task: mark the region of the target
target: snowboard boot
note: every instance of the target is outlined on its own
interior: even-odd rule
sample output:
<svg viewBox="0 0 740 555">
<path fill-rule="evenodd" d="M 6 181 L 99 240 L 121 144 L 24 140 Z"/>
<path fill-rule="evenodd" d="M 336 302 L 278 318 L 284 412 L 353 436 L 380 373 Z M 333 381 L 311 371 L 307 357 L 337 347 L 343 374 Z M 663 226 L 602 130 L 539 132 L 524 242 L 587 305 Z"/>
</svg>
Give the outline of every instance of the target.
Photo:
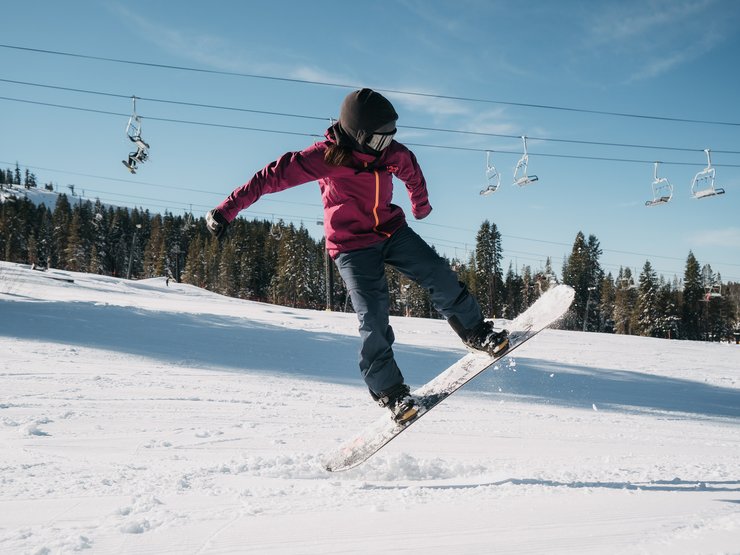
<svg viewBox="0 0 740 555">
<path fill-rule="evenodd" d="M 381 406 L 389 409 L 394 421 L 400 424 L 404 424 L 414 419 L 418 413 L 418 408 L 415 400 L 410 394 L 410 389 L 408 385 L 401 383 L 385 391 L 381 395 L 377 395 L 371 392 L 372 396 Z"/>
<path fill-rule="evenodd" d="M 508 332 L 505 330 L 495 330 L 492 322 L 484 320 L 471 330 L 465 342 L 467 346 L 472 349 L 485 352 L 493 357 L 502 354 L 508 349 L 509 345 Z"/>
<path fill-rule="evenodd" d="M 505 330 L 495 330 L 492 322 L 483 320 L 473 328 L 460 334 L 466 346 L 473 350 L 485 352 L 491 356 L 498 356 L 504 353 L 509 347 L 508 332 Z"/>
</svg>

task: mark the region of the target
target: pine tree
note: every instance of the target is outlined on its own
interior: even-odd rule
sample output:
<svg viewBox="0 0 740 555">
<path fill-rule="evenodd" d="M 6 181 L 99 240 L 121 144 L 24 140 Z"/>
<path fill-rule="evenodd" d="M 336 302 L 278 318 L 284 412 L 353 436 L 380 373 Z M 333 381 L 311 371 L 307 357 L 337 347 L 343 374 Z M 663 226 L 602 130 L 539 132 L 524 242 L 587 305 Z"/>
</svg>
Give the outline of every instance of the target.
<svg viewBox="0 0 740 555">
<path fill-rule="evenodd" d="M 65 268 L 65 259 L 71 219 L 71 207 L 65 194 L 61 194 L 58 198 L 52 217 L 53 233 L 53 244 L 51 250 L 51 266 Z"/>
<path fill-rule="evenodd" d="M 74 209 L 74 213 L 79 212 L 79 227 L 77 231 L 79 239 L 79 251 L 76 257 L 79 261 L 81 271 L 86 271 L 90 265 L 90 257 L 94 240 L 94 219 L 91 201 L 81 202 L 81 200 Z"/>
<path fill-rule="evenodd" d="M 680 298 L 678 289 L 667 282 L 661 276 L 658 287 L 658 324 L 657 328 L 658 332 L 658 336 L 670 339 L 678 339 L 680 336 Z"/>
<path fill-rule="evenodd" d="M 38 266 L 40 261 L 38 243 L 36 237 L 32 235 L 28 237 L 28 255 L 27 259 L 28 263 Z"/>
<path fill-rule="evenodd" d="M 476 260 L 476 268 L 474 293 L 482 307 L 489 317 L 501 316 L 503 301 L 503 277 L 501 262 L 503 257 L 501 245 L 501 236 L 495 224 L 492 224 L 487 220 L 482 223 L 477 235 L 475 256 Z"/>
<path fill-rule="evenodd" d="M 477 295 L 476 288 L 476 283 L 477 265 L 474 253 L 471 253 L 467 264 L 458 263 L 454 268 L 458 276 L 459 281 L 465 285 L 470 292 Z"/>
<path fill-rule="evenodd" d="M 215 290 L 221 294 L 229 296 L 237 296 L 239 289 L 238 281 L 239 273 L 239 263 L 234 240 L 228 239 L 222 242 L 220 257 L 218 275 L 218 279 Z"/>
<path fill-rule="evenodd" d="M 705 336 L 708 341 L 719 341 L 728 336 L 732 326 L 726 316 L 732 309 L 722 293 L 722 283 L 720 275 L 714 273 L 710 265 L 708 264 L 702 268 L 702 277 L 705 295 L 704 296 L 704 318 Z"/>
<path fill-rule="evenodd" d="M 166 259 L 165 242 L 162 218 L 158 213 L 149 221 L 149 227 L 150 231 L 148 239 L 145 244 L 143 259 L 143 275 L 147 277 L 165 276 L 165 265 Z"/>
<path fill-rule="evenodd" d="M 92 235 L 92 244 L 88 272 L 96 274 L 104 274 L 109 273 L 106 263 L 108 248 L 108 213 L 99 200 L 95 204 L 92 210 L 92 224 L 93 228 Z"/>
<path fill-rule="evenodd" d="M 295 267 L 297 246 L 295 228 L 292 224 L 282 231 L 278 253 L 278 258 L 277 271 L 270 288 L 270 303 L 279 304 L 296 307 L 297 294 L 296 277 Z"/>
<path fill-rule="evenodd" d="M 611 273 L 610 273 L 602 279 L 601 286 L 601 296 L 599 308 L 600 320 L 598 331 L 605 333 L 615 333 L 615 327 L 614 312 L 616 301 L 617 287 Z"/>
<path fill-rule="evenodd" d="M 278 271 L 278 263 L 281 241 L 280 237 L 284 231 L 284 226 L 280 225 L 280 235 L 273 234 L 273 227 L 271 223 L 266 221 L 254 222 L 261 239 L 262 249 L 257 254 L 255 262 L 259 261 L 258 270 L 254 276 L 255 292 L 258 299 L 269 301 L 271 293 L 271 286 Z"/>
<path fill-rule="evenodd" d="M 601 294 L 601 283 L 603 279 L 603 271 L 600 266 L 599 259 L 602 252 L 598 240 L 591 234 L 587 242 L 583 233 L 579 231 L 574 242 L 571 253 L 563 266 L 563 282 L 575 288 L 575 298 L 570 310 L 570 320 L 576 329 L 595 330 L 599 328 L 600 315 L 599 310 Z"/>
<path fill-rule="evenodd" d="M 389 309 L 391 315 L 406 316 L 407 299 L 408 288 L 410 287 L 410 280 L 405 278 L 393 267 L 386 265 L 385 271 Z"/>
<path fill-rule="evenodd" d="M 127 210 L 121 208 L 111 209 L 109 213 L 110 225 L 108 236 L 108 244 L 111 246 L 105 258 L 107 267 L 112 275 L 121 277 L 126 275 L 129 246 L 126 241 L 126 231 L 130 225 L 130 216 Z"/>
<path fill-rule="evenodd" d="M 615 298 L 613 316 L 615 332 L 619 334 L 633 334 L 635 327 L 633 324 L 633 317 L 637 300 L 637 287 L 635 283 L 630 269 L 621 267 L 615 285 Z"/>
<path fill-rule="evenodd" d="M 200 287 L 205 287 L 206 283 L 205 277 L 206 273 L 204 241 L 198 234 L 190 243 L 183 271 L 181 278 L 183 282 Z"/>
<path fill-rule="evenodd" d="M 699 262 L 697 260 L 691 251 L 689 252 L 684 275 L 683 304 L 682 319 L 683 335 L 688 339 L 698 340 L 702 338 L 702 302 L 704 295 L 704 290 Z"/>
<path fill-rule="evenodd" d="M 2 254 L 3 260 L 10 261 L 14 261 L 14 239 L 16 235 L 15 230 L 15 210 L 13 205 L 14 201 L 10 200 L 6 200 L 2 205 L 2 222 L 0 226 L 0 248 L 1 246 L 0 254 Z"/>
<path fill-rule="evenodd" d="M 41 215 L 40 222 L 37 245 L 38 251 L 38 263 L 46 268 L 51 264 L 52 256 L 52 251 L 54 244 L 54 239 L 52 218 L 52 214 L 50 210 L 44 206 Z"/>
<path fill-rule="evenodd" d="M 537 277 L 533 274 L 530 266 L 525 264 L 521 277 L 522 286 L 521 299 L 521 310 L 524 310 L 533 304 L 538 295 L 538 286 Z"/>
<path fill-rule="evenodd" d="M 530 304 L 532 303 L 553 285 L 558 283 L 557 278 L 552 268 L 551 258 L 547 257 L 544 270 L 539 271 L 534 278 L 534 282 L 535 292 Z"/>
<path fill-rule="evenodd" d="M 512 319 L 522 312 L 524 305 L 523 299 L 524 297 L 524 283 L 521 277 L 514 272 L 513 266 L 511 263 L 507 272 L 504 288 L 505 292 L 505 299 L 502 317 Z"/>
<path fill-rule="evenodd" d="M 81 271 L 84 267 L 84 257 L 85 253 L 82 244 L 80 232 L 81 222 L 81 212 L 78 210 L 73 210 L 72 217 L 68 230 L 66 247 L 63 252 L 64 254 L 62 261 L 63 268 L 72 271 Z"/>
<path fill-rule="evenodd" d="M 637 330 L 640 335 L 647 336 L 655 336 L 656 332 L 659 328 L 658 293 L 658 279 L 649 261 L 646 261 L 639 278 L 638 296 L 636 310 L 636 316 Z"/>
</svg>

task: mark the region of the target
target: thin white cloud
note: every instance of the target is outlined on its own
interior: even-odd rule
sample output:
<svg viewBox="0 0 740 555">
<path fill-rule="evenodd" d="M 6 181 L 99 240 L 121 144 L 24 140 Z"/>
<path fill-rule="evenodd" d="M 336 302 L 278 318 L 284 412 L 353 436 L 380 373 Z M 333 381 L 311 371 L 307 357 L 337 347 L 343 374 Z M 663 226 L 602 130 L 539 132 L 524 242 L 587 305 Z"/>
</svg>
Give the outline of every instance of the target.
<svg viewBox="0 0 740 555">
<path fill-rule="evenodd" d="M 190 30 L 177 29 L 162 23 L 152 20 L 133 11 L 120 4 L 113 4 L 109 7 L 140 36 L 162 50 L 207 68 L 222 71 L 259 74 L 333 83 L 351 83 L 346 79 L 307 65 L 264 62 L 262 58 L 249 51 L 234 47 L 232 43 L 219 36 L 205 33 L 195 33 Z"/>
<path fill-rule="evenodd" d="M 707 54 L 724 41 L 733 30 L 733 24 L 718 13 L 717 0 L 655 0 L 651 1 L 609 3 L 599 10 L 599 4 L 594 4 L 594 8 L 584 22 L 584 37 L 582 45 L 583 56 L 610 57 L 617 56 L 627 63 L 633 61 L 628 74 L 621 81 L 627 84 L 657 77 Z"/>
<path fill-rule="evenodd" d="M 178 30 L 156 22 L 134 11 L 130 10 L 121 4 L 110 4 L 109 9 L 121 17 L 121 21 L 128 24 L 133 31 L 146 40 L 163 50 L 202 64 L 215 69 L 232 71 L 236 70 L 234 62 L 240 58 L 229 47 L 226 41 L 219 37 L 205 34 L 195 34 Z"/>
<path fill-rule="evenodd" d="M 666 34 L 671 32 L 674 26 L 689 22 L 714 4 L 716 0 L 681 1 L 671 0 L 632 3 L 626 2 L 609 3 L 603 11 L 595 11 L 589 25 L 588 41 L 595 46 L 600 44 L 630 41 L 646 36 L 652 36 L 659 39 Z M 688 35 L 685 39 L 692 40 Z M 598 3 L 593 6 L 598 8 Z"/>
<path fill-rule="evenodd" d="M 435 116 L 456 116 L 467 115 L 471 109 L 466 103 L 452 99 L 441 98 L 434 96 L 425 96 L 404 94 L 388 93 L 385 95 L 395 104 L 403 105 L 406 109 Z M 398 90 L 411 90 L 421 92 L 425 94 L 434 95 L 434 92 L 415 87 L 404 87 Z"/>
<path fill-rule="evenodd" d="M 506 107 L 487 108 L 464 101 L 436 96 L 438 91 L 425 87 L 406 84 L 393 87 L 386 84 L 362 83 L 357 78 L 334 73 L 312 64 L 267 61 L 253 52 L 246 51 L 219 36 L 175 27 L 147 17 L 131 10 L 122 4 L 110 4 L 108 8 L 130 27 L 131 31 L 158 48 L 202 67 L 223 71 L 258 74 L 317 82 L 345 85 L 352 87 L 368 86 L 372 87 L 420 92 L 420 95 L 393 93 L 383 93 L 397 106 L 398 112 L 414 113 L 426 120 L 432 119 L 435 125 L 482 133 L 518 134 L 520 127 L 506 117 Z M 469 141 L 480 141 L 480 138 L 471 137 Z"/>
<path fill-rule="evenodd" d="M 717 34 L 707 34 L 702 36 L 697 40 L 693 41 L 684 48 L 680 48 L 675 52 L 660 56 L 654 57 L 647 62 L 644 67 L 632 74 L 627 80 L 628 83 L 656 77 L 669 71 L 674 68 L 697 59 L 711 51 L 723 38 Z"/>
<path fill-rule="evenodd" d="M 512 122 L 509 117 L 505 108 L 478 112 L 474 112 L 471 117 L 462 123 L 461 128 L 466 131 L 478 133 L 485 133 L 511 135 L 518 135 L 521 131 L 521 127 Z"/>
</svg>

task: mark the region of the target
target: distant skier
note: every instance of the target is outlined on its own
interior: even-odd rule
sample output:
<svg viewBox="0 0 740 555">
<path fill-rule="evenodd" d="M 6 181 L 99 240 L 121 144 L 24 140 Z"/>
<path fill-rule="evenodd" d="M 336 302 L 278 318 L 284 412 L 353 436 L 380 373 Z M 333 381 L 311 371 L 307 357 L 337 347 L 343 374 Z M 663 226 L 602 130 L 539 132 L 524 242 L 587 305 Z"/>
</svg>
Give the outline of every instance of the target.
<svg viewBox="0 0 740 555">
<path fill-rule="evenodd" d="M 414 217 L 421 220 L 431 213 L 425 179 L 413 153 L 395 140 L 397 114 L 391 103 L 378 92 L 365 88 L 349 93 L 341 107 L 339 120 L 325 132 L 326 140 L 318 142 L 299 152 L 288 152 L 257 173 L 244 185 L 236 189 L 217 207 L 208 213 L 206 219 L 208 228 L 219 240 L 240 211 L 249 207 L 264 194 L 277 192 L 305 183 L 318 180 L 323 200 L 326 246 L 348 288 L 360 325 L 361 347 L 359 364 L 362 375 L 374 400 L 390 410 L 395 420 L 402 423 L 415 418 L 418 409 L 393 355 L 394 332 L 389 324 L 389 295 L 384 265 L 389 265 L 427 289 L 435 307 L 446 319 L 468 347 L 493 354 L 506 349 L 508 342 L 506 331 L 495 331 L 491 322 L 484 320 L 480 306 L 443 258 L 409 227 L 402 209 L 391 203 L 394 175 L 406 184 Z"/>
</svg>

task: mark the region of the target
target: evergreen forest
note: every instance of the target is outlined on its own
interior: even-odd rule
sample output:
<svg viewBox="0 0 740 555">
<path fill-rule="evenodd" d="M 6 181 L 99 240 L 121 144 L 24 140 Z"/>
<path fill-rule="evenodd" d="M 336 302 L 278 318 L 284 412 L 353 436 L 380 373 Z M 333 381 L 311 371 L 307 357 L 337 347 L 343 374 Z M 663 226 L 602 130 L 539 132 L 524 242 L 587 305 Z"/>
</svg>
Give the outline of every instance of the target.
<svg viewBox="0 0 740 555">
<path fill-rule="evenodd" d="M 37 186 L 34 174 L 17 169 L 0 172 L 0 187 L 17 186 L 6 190 L 0 208 L 0 260 L 30 264 L 40 269 L 52 268 L 137 279 L 164 276 L 233 297 L 308 309 L 352 310 L 347 292 L 332 263 L 325 254 L 323 240 L 313 240 L 305 226 L 239 218 L 231 224 L 227 237 L 220 242 L 210 237 L 203 218 L 106 205 L 59 193 L 55 206 L 37 205 L 23 195 L 7 193 Z M 575 287 L 576 300 L 560 326 L 565 329 L 706 341 L 733 340 L 739 329 L 740 283 L 723 283 L 720 275 L 688 253 L 683 276 L 668 278 L 658 275 L 648 259 L 637 276 L 626 266 L 615 275 L 605 272 L 600 265 L 601 247 L 597 238 L 577 231 L 570 254 L 563 260 L 559 279 L 548 258 L 544 268 L 502 266 L 504 249 L 501 234 L 494 222 L 484 221 L 477 232 L 475 248 L 468 260 L 449 260 L 461 280 L 473 292 L 490 317 L 512 318 L 530 305 L 551 283 L 562 282 Z M 389 267 L 387 273 L 393 315 L 439 318 L 425 291 Z"/>
</svg>

